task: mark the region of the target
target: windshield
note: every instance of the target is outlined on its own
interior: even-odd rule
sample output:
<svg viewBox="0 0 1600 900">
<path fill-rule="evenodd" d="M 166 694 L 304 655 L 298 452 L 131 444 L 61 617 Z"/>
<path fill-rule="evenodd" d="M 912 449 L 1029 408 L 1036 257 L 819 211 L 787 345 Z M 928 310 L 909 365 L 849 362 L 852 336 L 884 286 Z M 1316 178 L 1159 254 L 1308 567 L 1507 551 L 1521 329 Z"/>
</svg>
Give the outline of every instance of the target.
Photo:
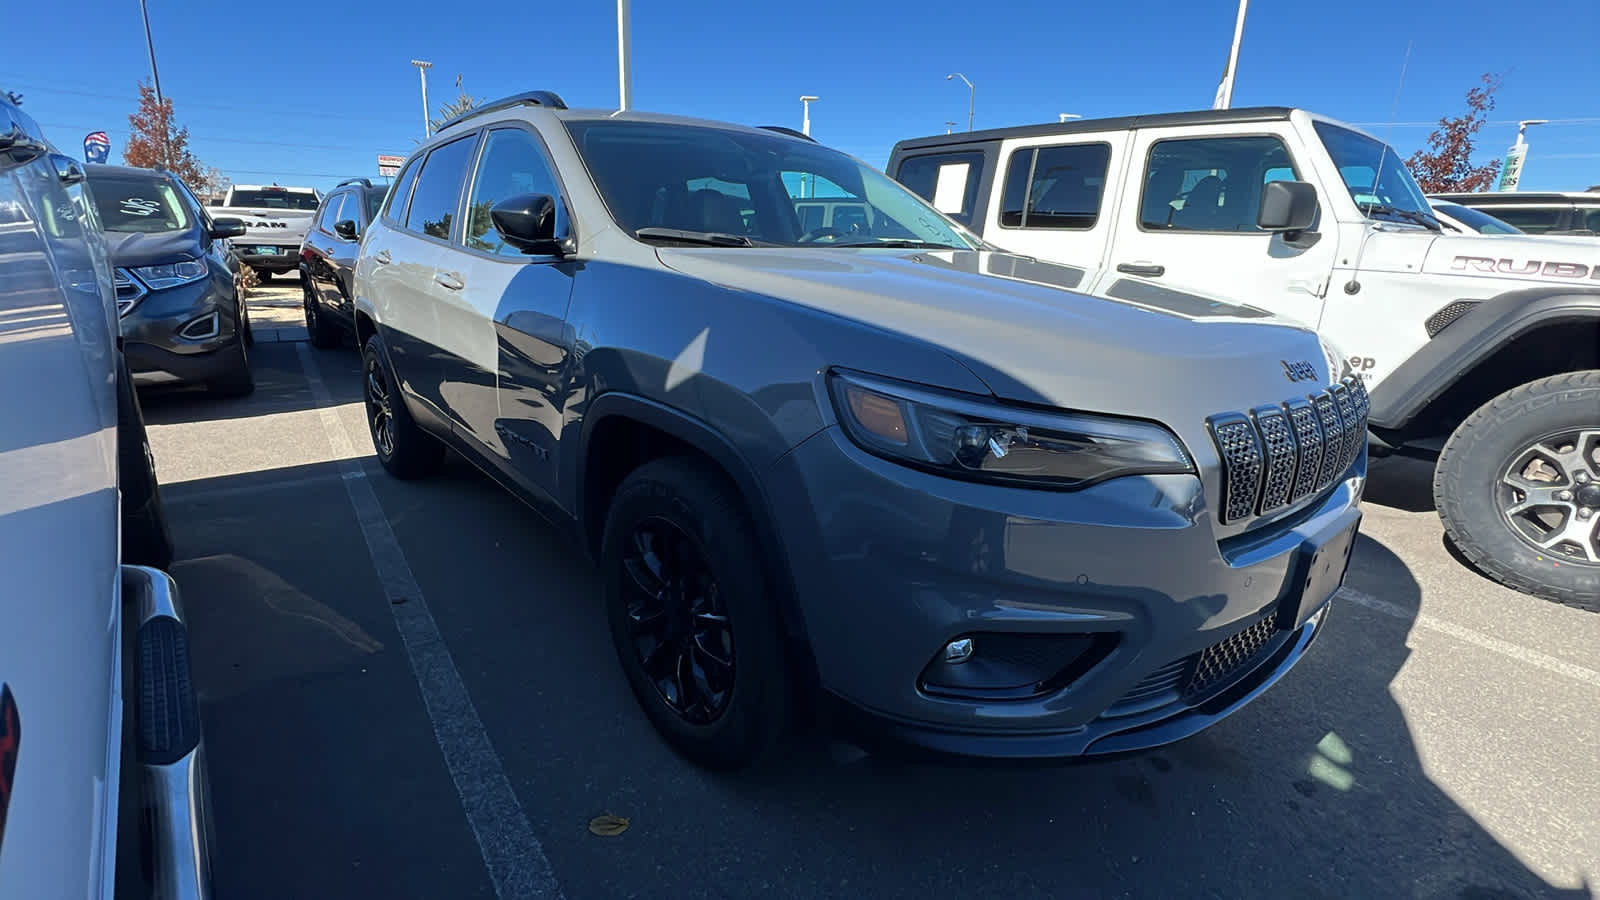
<svg viewBox="0 0 1600 900">
<path fill-rule="evenodd" d="M 135 233 L 158 233 L 186 230 L 190 225 L 188 212 L 171 185 L 161 179 L 123 176 L 93 175 L 89 180 L 90 192 L 104 231 Z"/>
<path fill-rule="evenodd" d="M 319 199 L 313 192 L 307 191 L 302 192 L 279 188 L 241 189 L 235 187 L 228 206 L 313 211 L 318 208 Z"/>
<path fill-rule="evenodd" d="M 1465 226 L 1479 233 L 1486 234 L 1523 234 L 1522 230 L 1494 216 L 1472 208 L 1453 204 L 1438 204 L 1434 207 L 1441 213 L 1450 217 Z"/>
<path fill-rule="evenodd" d="M 597 120 L 568 122 L 568 128 L 614 220 L 636 235 L 642 229 L 669 229 L 688 234 L 734 235 L 737 245 L 846 246 L 914 244 L 969 249 L 977 246 L 927 203 L 886 176 L 837 151 L 788 137 L 671 123 Z M 639 235 L 651 239 L 674 240 L 659 233 Z"/>
<path fill-rule="evenodd" d="M 1354 131 L 1319 121 L 1314 123 L 1315 129 L 1336 165 L 1352 197 L 1365 213 L 1374 218 L 1408 221 L 1404 215 L 1396 215 L 1393 211 L 1431 216 L 1431 210 L 1421 190 L 1394 150 L 1383 143 Z"/>
</svg>

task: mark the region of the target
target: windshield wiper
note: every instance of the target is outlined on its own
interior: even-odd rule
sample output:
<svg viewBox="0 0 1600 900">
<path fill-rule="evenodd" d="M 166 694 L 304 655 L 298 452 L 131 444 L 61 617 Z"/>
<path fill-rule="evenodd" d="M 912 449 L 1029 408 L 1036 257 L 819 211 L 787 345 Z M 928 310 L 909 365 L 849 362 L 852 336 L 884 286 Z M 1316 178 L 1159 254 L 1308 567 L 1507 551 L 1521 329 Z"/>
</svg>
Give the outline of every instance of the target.
<svg viewBox="0 0 1600 900">
<path fill-rule="evenodd" d="M 816 246 L 857 248 L 870 247 L 900 249 L 920 249 L 963 250 L 971 248 L 942 243 L 910 239 L 901 239 L 887 238 L 867 241 L 817 243 Z"/>
<path fill-rule="evenodd" d="M 634 235 L 641 240 L 660 240 L 711 246 L 730 247 L 748 247 L 755 246 L 756 242 L 745 236 L 728 233 L 690 230 L 664 227 L 649 226 L 636 229 Z"/>
<path fill-rule="evenodd" d="M 1381 204 L 1372 204 L 1361 207 L 1367 216 L 1375 214 L 1395 216 L 1412 223 L 1422 225 L 1436 231 L 1442 231 L 1442 225 L 1436 217 L 1418 211 L 1403 209 Z"/>
</svg>

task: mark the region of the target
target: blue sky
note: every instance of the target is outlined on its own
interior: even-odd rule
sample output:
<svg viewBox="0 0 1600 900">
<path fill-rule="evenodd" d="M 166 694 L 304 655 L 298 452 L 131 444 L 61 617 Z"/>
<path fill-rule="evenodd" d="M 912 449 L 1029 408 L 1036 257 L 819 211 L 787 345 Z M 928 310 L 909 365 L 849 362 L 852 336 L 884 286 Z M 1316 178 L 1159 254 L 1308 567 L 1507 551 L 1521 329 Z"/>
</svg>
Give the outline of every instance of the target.
<svg viewBox="0 0 1600 900">
<path fill-rule="evenodd" d="M 929 0 L 915 4 L 822 1 L 792 4 L 722 0 L 635 1 L 633 5 L 634 106 L 748 123 L 799 126 L 802 94 L 819 95 L 811 113 L 815 137 L 881 167 L 896 140 L 966 126 L 968 93 L 946 74 L 959 70 L 975 83 L 977 128 L 1054 121 L 1062 111 L 1091 117 L 1209 107 L 1225 59 L 1236 9 L 1234 0 L 1084 2 Z M 329 186 L 341 176 L 374 174 L 376 153 L 407 153 L 422 130 L 418 77 L 410 58 L 431 59 L 430 100 L 452 97 L 457 73 L 471 94 L 488 98 L 533 88 L 555 89 L 573 106 L 614 106 L 617 100 L 614 2 L 514 3 L 486 0 L 444 6 L 407 0 L 279 0 L 265 4 L 148 0 L 162 84 L 201 159 L 238 181 Z M 1597 0 L 1548 0 L 1522 4 L 1469 0 L 1449 4 L 1348 0 L 1339 4 L 1254 0 L 1247 23 L 1233 105 L 1292 104 L 1365 125 L 1409 156 L 1441 115 L 1460 113 L 1465 93 L 1486 70 L 1504 74 L 1505 84 L 1478 146 L 1482 159 L 1504 155 L 1520 118 L 1574 119 L 1532 129 L 1522 189 L 1580 189 L 1600 183 L 1600 58 L 1592 44 L 1600 26 Z M 139 80 L 150 76 L 137 0 L 88 0 L 71 4 L 17 3 L 7 7 L 0 86 L 23 93 L 26 107 L 62 149 L 78 154 L 86 131 L 106 130 L 119 162 Z M 1393 105 L 1408 41 L 1414 43 L 1397 109 Z"/>
</svg>

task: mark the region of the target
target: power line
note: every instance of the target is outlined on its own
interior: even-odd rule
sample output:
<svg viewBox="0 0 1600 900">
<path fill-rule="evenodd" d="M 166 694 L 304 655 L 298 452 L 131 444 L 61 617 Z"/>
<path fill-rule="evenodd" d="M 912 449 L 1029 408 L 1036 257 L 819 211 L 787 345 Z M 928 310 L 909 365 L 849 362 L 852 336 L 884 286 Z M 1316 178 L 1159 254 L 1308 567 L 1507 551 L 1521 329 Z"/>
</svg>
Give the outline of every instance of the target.
<svg viewBox="0 0 1600 900">
<path fill-rule="evenodd" d="M 388 118 L 302 111 L 291 111 L 272 109 L 252 109 L 248 111 L 252 117 L 261 115 L 300 118 L 313 118 L 344 121 L 361 121 L 397 124 L 399 116 Z M 31 93 L 52 93 L 112 100 L 136 105 L 138 101 L 135 97 L 22 82 L 14 85 Z M 240 112 L 240 106 L 185 100 L 182 105 L 188 107 Z"/>
<path fill-rule="evenodd" d="M 227 143 L 257 146 L 269 146 L 302 149 L 312 149 L 363 152 L 372 151 L 370 146 L 312 144 L 263 140 L 251 138 L 227 138 L 195 134 L 191 132 L 189 138 L 205 143 Z M 50 122 L 39 122 L 44 127 L 68 130 L 84 129 L 91 131 L 98 129 L 94 126 L 77 124 Z"/>
<path fill-rule="evenodd" d="M 1350 123 L 1358 127 L 1370 128 L 1391 126 L 1396 127 L 1438 127 L 1441 123 L 1436 120 L 1423 122 L 1362 122 Z M 1583 117 L 1579 118 L 1552 119 L 1542 124 L 1563 125 L 1600 125 L 1600 117 Z M 1497 126 L 1519 125 L 1519 120 L 1488 120 L 1483 124 Z"/>
</svg>

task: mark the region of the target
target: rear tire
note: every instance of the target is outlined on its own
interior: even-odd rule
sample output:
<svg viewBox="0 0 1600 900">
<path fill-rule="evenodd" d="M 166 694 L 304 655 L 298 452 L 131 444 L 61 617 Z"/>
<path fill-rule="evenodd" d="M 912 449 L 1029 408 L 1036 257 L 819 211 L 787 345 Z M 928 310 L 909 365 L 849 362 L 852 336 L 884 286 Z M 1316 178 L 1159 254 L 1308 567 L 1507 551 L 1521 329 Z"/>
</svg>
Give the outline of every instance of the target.
<svg viewBox="0 0 1600 900">
<path fill-rule="evenodd" d="M 1514 388 L 1483 405 L 1455 430 L 1441 453 L 1434 481 L 1434 499 L 1447 533 L 1458 549 L 1485 574 L 1508 587 L 1558 603 L 1600 613 L 1600 369 L 1553 376 Z"/>
<path fill-rule="evenodd" d="M 700 460 L 674 456 L 646 463 L 628 476 L 617 491 L 608 511 L 601 555 L 606 603 L 614 647 L 635 697 L 660 734 L 681 756 L 710 769 L 735 769 L 751 764 L 773 744 L 787 722 L 787 673 L 775 599 L 763 571 L 748 516 L 735 490 L 720 472 Z"/>
<path fill-rule="evenodd" d="M 139 401 L 124 362 L 119 361 L 117 377 L 118 423 L 118 470 L 122 507 L 122 562 L 130 564 L 148 566 L 164 570 L 170 566 L 176 552 L 164 509 Z"/>
<path fill-rule="evenodd" d="M 363 349 L 363 386 L 367 423 L 379 461 L 391 475 L 404 480 L 420 479 L 436 472 L 442 463 L 445 449 L 443 444 L 417 424 L 411 415 L 387 361 L 378 336 L 369 337 Z"/>
<path fill-rule="evenodd" d="M 271 281 L 274 274 L 273 272 L 263 269 L 256 269 L 258 283 L 265 284 Z"/>
</svg>

